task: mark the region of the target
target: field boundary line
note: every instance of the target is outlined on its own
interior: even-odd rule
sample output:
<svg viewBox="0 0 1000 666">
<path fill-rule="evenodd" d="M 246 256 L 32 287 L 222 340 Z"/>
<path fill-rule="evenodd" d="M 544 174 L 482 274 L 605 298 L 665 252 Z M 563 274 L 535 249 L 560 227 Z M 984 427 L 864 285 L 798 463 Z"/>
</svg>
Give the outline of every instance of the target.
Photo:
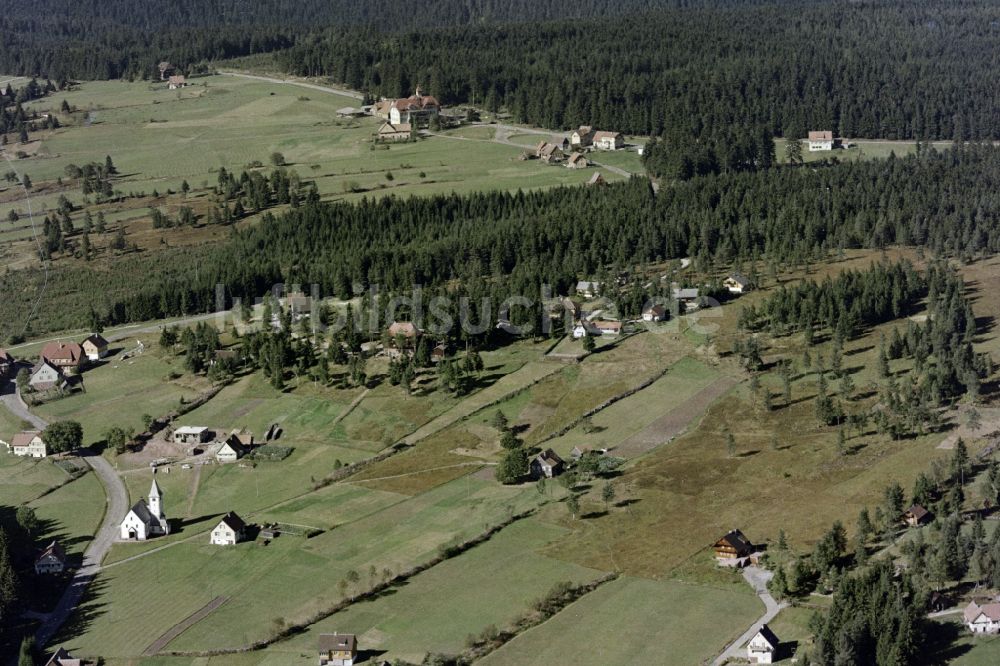
<svg viewBox="0 0 1000 666">
<path fill-rule="evenodd" d="M 372 390 L 367 388 L 349 404 L 345 410 L 332 421 L 331 426 L 334 426 L 338 424 L 351 413 L 370 392 Z"/>
<path fill-rule="evenodd" d="M 229 597 L 219 596 L 213 599 L 200 609 L 196 611 L 169 629 L 146 648 L 141 656 L 153 656 L 172 641 L 189 628 L 206 617 L 229 600 Z"/>
</svg>

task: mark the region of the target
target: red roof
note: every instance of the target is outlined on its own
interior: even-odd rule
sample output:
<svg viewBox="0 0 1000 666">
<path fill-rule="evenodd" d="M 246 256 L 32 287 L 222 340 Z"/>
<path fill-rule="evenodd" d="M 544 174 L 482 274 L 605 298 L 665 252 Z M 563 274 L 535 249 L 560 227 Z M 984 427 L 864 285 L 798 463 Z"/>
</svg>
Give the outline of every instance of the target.
<svg viewBox="0 0 1000 666">
<path fill-rule="evenodd" d="M 810 131 L 808 134 L 808 139 L 811 141 L 829 141 L 833 140 L 833 135 L 832 131 Z"/>
<path fill-rule="evenodd" d="M 79 363 L 83 355 L 83 350 L 80 344 L 74 343 L 51 342 L 44 346 L 41 353 L 41 357 L 51 362 L 59 361 L 64 362 Z"/>
<path fill-rule="evenodd" d="M 408 98 L 399 99 L 395 100 L 394 105 L 398 110 L 403 111 L 422 110 L 432 108 L 438 108 L 441 106 L 434 96 L 419 96 L 415 95 Z"/>
</svg>

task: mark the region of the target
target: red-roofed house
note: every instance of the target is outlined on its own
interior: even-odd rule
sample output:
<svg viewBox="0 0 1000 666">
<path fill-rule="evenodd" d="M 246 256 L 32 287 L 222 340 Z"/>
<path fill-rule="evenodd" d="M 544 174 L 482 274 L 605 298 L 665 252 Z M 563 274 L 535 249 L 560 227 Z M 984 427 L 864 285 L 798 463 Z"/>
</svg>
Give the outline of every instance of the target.
<svg viewBox="0 0 1000 666">
<path fill-rule="evenodd" d="M 963 614 L 964 622 L 972 633 L 997 633 L 1000 629 L 1000 603 L 991 603 L 980 606 L 977 602 L 973 601 L 966 607 Z"/>
<path fill-rule="evenodd" d="M 26 456 L 34 458 L 44 458 L 47 454 L 47 448 L 43 440 L 39 431 L 24 431 L 14 435 L 11 442 L 10 447 L 12 453 L 17 456 Z"/>
<path fill-rule="evenodd" d="M 393 125 L 409 123 L 418 125 L 440 114 L 440 104 L 435 97 L 423 94 L 418 86 L 414 95 L 407 98 L 394 100 L 389 109 L 389 122 Z"/>
<path fill-rule="evenodd" d="M 832 131 L 810 131 L 808 134 L 808 146 L 810 152 L 827 151 L 833 150 L 834 144 L 834 139 Z"/>
<path fill-rule="evenodd" d="M 61 342 L 50 342 L 43 347 L 40 357 L 53 366 L 63 370 L 76 371 L 80 366 L 84 358 L 84 354 L 82 346 L 74 342 L 67 343 Z"/>
</svg>

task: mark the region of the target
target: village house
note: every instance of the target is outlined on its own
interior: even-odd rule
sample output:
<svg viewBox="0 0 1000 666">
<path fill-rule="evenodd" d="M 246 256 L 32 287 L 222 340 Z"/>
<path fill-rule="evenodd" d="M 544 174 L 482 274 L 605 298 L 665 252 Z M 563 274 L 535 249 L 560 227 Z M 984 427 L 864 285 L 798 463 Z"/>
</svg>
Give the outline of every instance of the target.
<svg viewBox="0 0 1000 666">
<path fill-rule="evenodd" d="M 253 445 L 253 435 L 242 431 L 233 430 L 216 453 L 216 459 L 221 463 L 232 463 L 243 457 L 250 451 Z"/>
<path fill-rule="evenodd" d="M 213 434 L 207 427 L 193 426 L 183 426 L 174 430 L 172 438 L 174 443 L 185 445 L 194 445 L 204 443 L 210 440 Z"/>
<path fill-rule="evenodd" d="M 540 453 L 532 460 L 530 465 L 531 473 L 534 478 L 552 478 L 561 474 L 564 468 L 564 461 L 551 449 L 546 449 Z"/>
<path fill-rule="evenodd" d="M 76 343 L 50 342 L 43 347 L 40 355 L 41 359 L 46 361 L 50 364 L 66 372 L 74 372 L 78 370 L 83 361 L 84 355 L 83 348 Z"/>
<path fill-rule="evenodd" d="M 422 332 L 414 323 L 407 321 L 400 321 L 392 323 L 388 329 L 388 334 L 391 339 L 395 341 L 402 336 L 403 339 L 416 341 L 422 336 Z"/>
<path fill-rule="evenodd" d="M 13 455 L 35 458 L 43 458 L 47 456 L 47 447 L 41 435 L 41 431 L 23 431 L 14 435 L 10 444 L 10 449 Z"/>
<path fill-rule="evenodd" d="M 412 138 L 412 124 L 408 123 L 391 123 L 387 122 L 380 127 L 377 134 L 377 140 L 384 142 L 390 142 L 407 141 Z"/>
<path fill-rule="evenodd" d="M 447 357 L 448 351 L 448 346 L 444 343 L 440 343 L 433 348 L 430 354 L 430 358 L 433 363 L 439 363 Z"/>
<path fill-rule="evenodd" d="M 60 369 L 46 361 L 42 360 L 32 368 L 29 376 L 28 385 L 32 390 L 39 392 L 46 392 L 57 388 L 62 389 L 68 387 L 68 380 Z"/>
<path fill-rule="evenodd" d="M 720 563 L 740 560 L 750 556 L 755 552 L 755 547 L 739 529 L 734 529 L 729 532 L 712 545 L 716 558 Z"/>
<path fill-rule="evenodd" d="M 932 516 L 928 510 L 919 504 L 913 504 L 903 513 L 903 520 L 906 525 L 910 527 L 917 527 L 931 521 Z"/>
<path fill-rule="evenodd" d="M 83 666 L 88 662 L 72 657 L 70 653 L 60 646 L 45 664 L 45 666 Z"/>
<path fill-rule="evenodd" d="M 0 380 L 3 380 L 13 376 L 16 365 L 15 359 L 4 349 L 0 347 Z"/>
<path fill-rule="evenodd" d="M 188 86 L 185 76 L 181 75 L 173 75 L 168 78 L 168 89 L 174 90 Z"/>
<path fill-rule="evenodd" d="M 685 310 L 692 310 L 698 308 L 700 295 L 699 289 L 695 288 L 681 288 L 673 287 L 671 294 L 673 299 L 685 306 Z"/>
<path fill-rule="evenodd" d="M 81 346 L 84 354 L 89 361 L 94 362 L 98 361 L 107 355 L 109 347 L 109 343 L 104 337 L 99 334 L 93 334 L 84 340 Z"/>
<path fill-rule="evenodd" d="M 752 664 L 771 664 L 775 659 L 781 641 L 765 623 L 747 645 L 747 655 L 748 661 Z"/>
<path fill-rule="evenodd" d="M 432 118 L 438 116 L 440 112 L 440 104 L 436 98 L 425 94 L 417 87 L 414 94 L 408 98 L 394 100 L 389 109 L 389 122 L 394 125 L 406 123 L 417 125 L 424 124 Z"/>
<path fill-rule="evenodd" d="M 594 336 L 616 336 L 620 334 L 622 330 L 622 323 L 618 321 L 604 320 L 582 320 L 575 325 L 573 332 L 573 337 L 577 339 L 583 338 L 587 335 Z"/>
<path fill-rule="evenodd" d="M 1000 603 L 990 603 L 980 606 L 976 601 L 972 601 L 965 609 L 963 613 L 964 622 L 968 628 L 973 633 L 989 633 L 991 634 L 1000 632 Z"/>
<path fill-rule="evenodd" d="M 667 316 L 667 310 L 662 304 L 655 304 L 645 308 L 642 313 L 642 319 L 647 322 L 660 322 L 665 320 Z"/>
<path fill-rule="evenodd" d="M 228 512 L 215 527 L 211 533 L 210 540 L 210 545 L 234 545 L 244 540 L 246 531 L 246 524 L 238 515 L 233 512 Z"/>
<path fill-rule="evenodd" d="M 603 176 L 600 172 L 595 172 L 587 182 L 587 186 L 602 186 L 606 184 L 606 181 Z"/>
<path fill-rule="evenodd" d="M 624 136 L 619 132 L 597 131 L 593 137 L 593 144 L 595 148 L 602 150 L 618 150 L 624 146 Z"/>
<path fill-rule="evenodd" d="M 34 565 L 35 573 L 38 575 L 57 573 L 62 573 L 65 567 L 66 555 L 64 550 L 58 542 L 52 541 L 36 559 Z"/>
<path fill-rule="evenodd" d="M 827 151 L 833 150 L 834 146 L 834 139 L 832 131 L 810 131 L 808 134 L 808 148 L 810 152 Z"/>
<path fill-rule="evenodd" d="M 561 148 L 557 144 L 541 141 L 535 146 L 535 156 L 542 161 L 548 164 L 554 164 L 562 162 L 564 158 L 564 154 Z"/>
<path fill-rule="evenodd" d="M 740 273 L 732 273 L 724 280 L 723 285 L 730 293 L 741 294 L 751 289 L 752 284 L 749 278 Z"/>
<path fill-rule="evenodd" d="M 589 162 L 583 153 L 573 152 L 566 162 L 566 167 L 573 169 L 580 169 L 589 167 L 590 163 Z"/>
<path fill-rule="evenodd" d="M 600 282 L 592 281 L 578 281 L 575 290 L 577 294 L 587 298 L 592 298 L 598 295 L 602 286 Z"/>
<path fill-rule="evenodd" d="M 570 451 L 570 456 L 572 460 L 576 461 L 580 460 L 583 456 L 587 455 L 592 450 L 588 447 L 584 447 L 576 446 Z"/>
<path fill-rule="evenodd" d="M 143 541 L 155 536 L 169 534 L 169 524 L 162 507 L 162 493 L 154 477 L 149 494 L 148 499 L 141 499 L 133 505 L 120 524 L 120 536 L 122 540 L 132 540 Z"/>
<path fill-rule="evenodd" d="M 319 666 L 353 666 L 357 656 L 357 642 L 354 634 L 320 634 L 318 644 L 319 642 Z"/>
<path fill-rule="evenodd" d="M 928 607 L 931 612 L 940 612 L 953 607 L 956 602 L 949 596 L 939 591 L 934 591 L 932 592 L 928 602 Z"/>
<path fill-rule="evenodd" d="M 570 144 L 573 146 L 577 146 L 582 148 L 591 146 L 593 143 L 595 133 L 591 126 L 580 126 L 577 130 L 573 132 L 570 138 Z"/>
</svg>

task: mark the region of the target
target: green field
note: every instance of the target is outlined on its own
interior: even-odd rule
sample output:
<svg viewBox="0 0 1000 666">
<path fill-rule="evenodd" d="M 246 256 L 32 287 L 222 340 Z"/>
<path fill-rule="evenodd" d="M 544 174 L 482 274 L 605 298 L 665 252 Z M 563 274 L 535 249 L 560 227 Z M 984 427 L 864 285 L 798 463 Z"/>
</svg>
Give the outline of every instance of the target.
<svg viewBox="0 0 1000 666">
<path fill-rule="evenodd" d="M 570 654 L 574 664 L 596 666 L 610 663 L 687 665 L 700 663 L 720 652 L 727 643 L 737 637 L 762 612 L 762 605 L 749 590 L 744 594 L 673 582 L 661 582 L 628 577 L 623 577 L 599 588 L 566 608 L 547 622 L 526 632 L 479 662 L 485 666 L 516 664 L 523 666 L 559 664 Z"/>
<path fill-rule="evenodd" d="M 466 635 L 479 633 L 489 625 L 501 627 L 526 610 L 532 601 L 541 597 L 558 581 L 582 582 L 596 578 L 601 573 L 535 554 L 534 550 L 560 534 L 562 529 L 526 519 L 506 528 L 488 542 L 417 576 L 395 592 L 370 602 L 360 603 L 319 623 L 309 631 L 267 649 L 264 664 L 312 663 L 312 651 L 319 633 L 344 632 L 357 634 L 362 650 L 379 652 L 379 659 L 401 658 L 418 664 L 427 652 L 459 653 L 463 648 Z M 310 655 L 305 659 L 296 658 L 303 653 Z"/>
<path fill-rule="evenodd" d="M 805 163 L 826 160 L 850 161 L 862 160 L 885 159 L 894 153 L 898 158 L 915 153 L 917 143 L 910 141 L 851 140 L 852 147 L 830 151 L 809 152 L 807 143 L 803 141 L 802 155 Z M 778 162 L 786 163 L 786 139 L 775 138 L 775 152 Z M 936 150 L 944 150 L 951 146 L 952 142 L 948 141 L 939 141 L 930 143 Z"/>
<path fill-rule="evenodd" d="M 122 362 L 118 357 L 108 357 L 102 365 L 85 371 L 83 375 L 85 391 L 77 391 L 65 398 L 54 400 L 34 408 L 39 415 L 50 421 L 72 419 L 80 422 L 84 430 L 84 444 L 102 440 L 104 430 L 113 425 L 135 428 L 138 433 L 143 430 L 142 415 L 147 414 L 155 417 L 164 415 L 178 407 L 181 398 L 192 399 L 209 386 L 205 380 L 192 378 L 189 374 L 172 380 L 171 373 L 183 374 L 182 359 L 162 355 L 149 347 L 147 339 L 147 352 Z M 134 341 L 112 344 L 111 350 L 134 347 Z"/>
<path fill-rule="evenodd" d="M 36 185 L 63 176 L 67 163 L 82 164 L 111 155 L 121 175 L 114 187 L 126 193 L 177 190 L 185 179 L 196 189 L 215 183 L 220 166 L 236 171 L 255 161 L 269 166 L 272 152 L 282 152 L 288 163 L 303 179 L 314 180 L 326 197 L 351 199 L 383 194 L 431 194 L 500 188 L 514 190 L 583 182 L 590 177 L 586 171 L 552 168 L 534 161 L 519 162 L 520 148 L 490 142 L 492 128 L 472 127 L 454 131 L 477 142 L 438 137 L 372 150 L 371 137 L 382 121 L 374 118 L 339 120 L 334 113 L 340 107 L 359 104 L 356 99 L 291 85 L 219 75 L 191 79 L 191 87 L 171 92 L 160 82 L 84 82 L 76 89 L 26 104 L 29 110 L 59 113 L 64 128 L 38 133 L 26 147 L 11 145 L 32 155 L 17 162 L 18 171 L 28 174 Z M 53 208 L 59 192 L 32 194 L 35 213 Z M 79 111 L 71 115 L 57 111 L 64 99 Z M 3 217 L 12 206 L 25 213 L 24 203 L 0 204 Z M 73 202 L 82 202 L 79 189 L 64 192 Z M 6 226 L 0 233 L 0 240 L 10 240 Z M 23 238 L 24 229 L 12 232 Z"/>
<path fill-rule="evenodd" d="M 82 554 L 98 529 L 103 518 L 106 504 L 104 487 L 94 473 L 87 473 L 77 479 L 30 503 L 39 519 L 46 524 L 47 531 L 37 539 L 44 542 L 57 539 L 69 555 Z"/>
<path fill-rule="evenodd" d="M 337 583 L 352 569 L 367 574 L 369 566 L 397 572 L 434 556 L 439 546 L 476 535 L 509 515 L 539 502 L 539 496 L 532 490 L 513 489 L 474 479 L 462 479 L 349 522 L 312 539 L 284 535 L 267 547 L 251 542 L 232 548 L 211 547 L 198 538 L 105 570 L 96 587 L 96 593 L 82 612 L 92 617 L 85 635 L 74 636 L 70 644 L 86 653 L 117 657 L 138 655 L 164 631 L 220 594 L 231 598 L 226 604 L 172 642 L 169 648 L 185 650 L 234 647 L 269 635 L 278 616 L 289 622 L 300 621 L 340 599 Z M 358 506 L 359 498 L 347 492 L 338 499 Z M 122 621 L 129 622 L 130 632 L 119 631 Z M 161 602 L 151 606 L 147 601 L 156 596 Z M 338 498 L 327 498 L 327 502 L 336 503 Z M 169 596 L 159 593 L 169 588 Z"/>
<path fill-rule="evenodd" d="M 0 451 L 0 496 L 3 504 L 15 506 L 33 500 L 48 490 L 68 481 L 70 477 L 67 473 L 55 465 L 52 458 L 38 459 L 17 456 L 7 453 L 6 448 Z"/>
</svg>

